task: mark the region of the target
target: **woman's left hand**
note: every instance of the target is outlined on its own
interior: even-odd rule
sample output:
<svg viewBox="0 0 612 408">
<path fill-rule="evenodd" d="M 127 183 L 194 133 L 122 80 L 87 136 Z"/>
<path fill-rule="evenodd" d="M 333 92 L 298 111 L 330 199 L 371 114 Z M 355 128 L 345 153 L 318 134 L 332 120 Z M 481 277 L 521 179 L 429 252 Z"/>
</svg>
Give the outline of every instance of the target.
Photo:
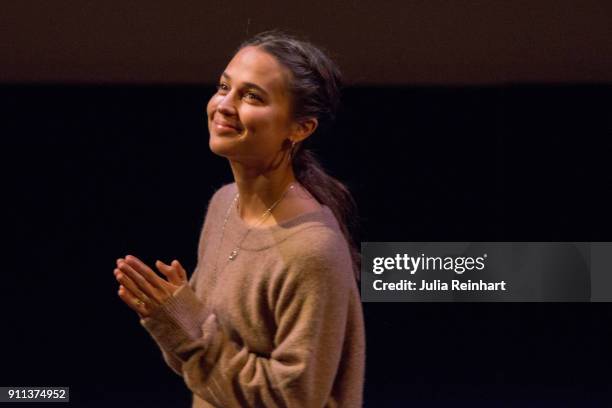
<svg viewBox="0 0 612 408">
<path fill-rule="evenodd" d="M 127 255 L 124 260 L 122 257 L 117 260 L 117 268 L 114 272 L 116 278 L 121 285 L 128 289 L 132 296 L 120 296 L 128 305 L 137 311 L 152 311 L 163 303 L 172 296 L 175 291 L 187 281 L 186 273 L 184 269 L 177 260 L 173 261 L 171 265 L 167 265 L 160 261 L 156 262 L 157 269 L 169 279 L 166 280 L 159 276 L 147 265 L 135 256 Z M 143 313 L 139 313 L 142 317 Z"/>
</svg>

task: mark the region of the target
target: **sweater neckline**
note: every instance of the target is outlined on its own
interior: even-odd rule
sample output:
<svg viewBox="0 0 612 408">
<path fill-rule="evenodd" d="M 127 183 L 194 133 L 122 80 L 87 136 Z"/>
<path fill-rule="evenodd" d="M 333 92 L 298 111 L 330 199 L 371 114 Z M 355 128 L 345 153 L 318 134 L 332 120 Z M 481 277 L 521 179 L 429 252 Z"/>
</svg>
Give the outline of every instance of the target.
<svg viewBox="0 0 612 408">
<path fill-rule="evenodd" d="M 233 245 L 239 245 L 241 249 L 250 250 L 257 250 L 264 249 L 277 244 L 294 234 L 307 228 L 327 226 L 332 228 L 337 222 L 331 210 L 328 206 L 322 205 L 320 209 L 301 214 L 271 226 L 259 228 L 252 228 L 241 219 L 234 201 L 237 190 L 236 184 L 232 183 L 224 200 L 225 208 L 230 207 L 225 234 L 232 241 Z"/>
</svg>

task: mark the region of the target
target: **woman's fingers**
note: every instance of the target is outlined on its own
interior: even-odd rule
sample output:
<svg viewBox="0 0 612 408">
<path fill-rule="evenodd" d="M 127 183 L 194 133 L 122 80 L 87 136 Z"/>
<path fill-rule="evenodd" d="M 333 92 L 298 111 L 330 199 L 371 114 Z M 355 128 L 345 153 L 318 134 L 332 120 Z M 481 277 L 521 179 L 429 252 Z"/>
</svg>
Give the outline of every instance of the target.
<svg viewBox="0 0 612 408">
<path fill-rule="evenodd" d="M 161 288 L 160 282 L 161 278 L 149 267 L 146 264 L 136 257 L 131 255 L 126 255 L 125 261 L 133 270 L 137 272 L 149 282 L 152 286 Z"/>
<path fill-rule="evenodd" d="M 119 283 L 129 290 L 132 295 L 136 298 L 144 301 L 148 300 L 148 296 L 134 283 L 135 282 L 120 269 L 115 269 L 114 272 L 116 278 Z"/>
<path fill-rule="evenodd" d="M 122 272 L 132 280 L 138 288 L 141 291 L 148 297 L 160 303 L 163 297 L 163 290 L 156 286 L 151 285 L 150 281 L 146 279 L 129 264 L 125 261 L 121 260 L 117 260 L 118 269 Z M 158 280 L 162 278 L 157 277 Z"/>
<path fill-rule="evenodd" d="M 157 261 L 156 265 L 163 274 L 168 277 L 168 282 L 159 276 L 150 268 L 136 257 L 129 255 L 124 259 L 121 258 L 117 259 L 117 267 L 114 271 L 115 276 L 120 283 L 120 287 L 118 293 L 120 297 L 130 308 L 138 313 L 141 318 L 146 317 L 150 315 L 150 311 L 162 304 L 179 287 L 187 281 L 186 272 L 177 260 L 174 260 L 171 265 L 167 265 L 160 261 Z"/>
<path fill-rule="evenodd" d="M 181 285 L 181 279 L 177 272 L 175 268 L 162 262 L 158 260 L 155 264 L 158 270 L 165 276 L 166 276 L 169 282 L 175 285 Z"/>
<path fill-rule="evenodd" d="M 186 281 L 187 281 L 187 276 L 186 271 L 182 266 L 178 260 L 173 260 L 172 264 L 178 272 L 178 274 L 180 278 L 183 283 Z"/>
<path fill-rule="evenodd" d="M 149 315 L 149 311 L 146 303 L 141 303 L 138 297 L 136 296 L 129 290 L 124 286 L 120 285 L 118 293 L 119 297 L 133 310 L 138 313 L 141 318 L 148 317 Z"/>
<path fill-rule="evenodd" d="M 157 269 L 168 278 L 169 282 L 177 286 L 181 286 L 183 284 L 187 281 L 186 272 L 177 260 L 174 260 L 170 266 L 158 260 L 156 264 Z"/>
</svg>

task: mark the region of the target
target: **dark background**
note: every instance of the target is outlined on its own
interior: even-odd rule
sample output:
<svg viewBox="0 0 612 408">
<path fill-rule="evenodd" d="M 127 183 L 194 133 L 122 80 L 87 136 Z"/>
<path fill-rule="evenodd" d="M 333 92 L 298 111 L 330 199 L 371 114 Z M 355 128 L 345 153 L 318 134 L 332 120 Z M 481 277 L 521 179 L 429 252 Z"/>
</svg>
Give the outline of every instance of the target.
<svg viewBox="0 0 612 408">
<path fill-rule="evenodd" d="M 23 6 L 12 5 L 12 25 L 6 25 L 12 46 L 4 48 L 0 97 L 4 211 L 7 236 L 1 303 L 3 327 L 0 360 L 0 385 L 70 385 L 72 406 L 92 407 L 121 406 L 169 407 L 190 405 L 190 393 L 181 380 L 165 366 L 159 351 L 132 312 L 118 299 L 112 270 L 116 258 L 131 252 L 147 261 L 180 259 L 189 271 L 195 266 L 197 241 L 207 202 L 216 188 L 232 180 L 226 161 L 209 153 L 204 111 L 214 80 L 205 70 L 197 82 L 180 67 L 160 74 L 159 60 L 173 61 L 171 56 L 144 47 L 141 53 L 125 45 L 111 46 L 130 15 L 118 9 L 103 14 L 91 12 L 102 3 L 88 2 L 90 15 L 81 15 L 70 1 L 51 12 L 41 2 L 27 18 Z M 315 136 L 311 143 L 330 172 L 351 186 L 361 210 L 361 241 L 611 241 L 612 178 L 608 164 L 612 146 L 612 71 L 602 18 L 611 14 L 605 2 L 564 2 L 534 10 L 500 2 L 463 8 L 434 3 L 409 3 L 412 10 L 388 9 L 380 26 L 348 25 L 335 36 L 317 41 L 342 54 L 349 80 L 338 121 L 331 134 Z M 365 304 L 367 351 L 365 406 L 498 406 L 606 406 L 612 402 L 612 309 L 608 303 L 456 304 Z M 338 42 L 343 35 L 367 31 L 391 53 L 385 59 L 361 57 L 363 42 Z M 405 24 L 417 33 L 426 32 L 429 45 L 446 44 L 430 59 L 425 50 L 393 59 L 399 43 L 407 47 L 425 42 L 403 32 Z M 77 45 L 94 41 L 85 35 L 52 37 L 48 33 L 70 33 L 74 23 L 97 32 L 92 48 L 79 54 Z M 227 5 L 211 15 L 227 18 L 229 28 L 244 7 Z M 165 35 L 163 10 L 156 10 L 155 41 Z M 244 30 L 228 46 L 215 46 L 215 56 L 229 53 L 244 35 Z M 310 29 L 314 38 L 333 28 L 322 14 L 321 31 Z M 272 24 L 253 17 L 252 33 Z M 133 59 L 151 63 L 139 65 L 122 62 L 123 51 Z M 545 23 L 542 27 L 523 22 L 536 14 Z M 481 50 L 494 45 L 510 52 L 490 53 Z M 55 59 L 59 65 L 48 65 L 55 49 L 65 52 Z M 106 55 L 107 65 L 100 68 L 94 60 Z M 355 22 L 371 23 L 371 15 Z M 464 69 L 453 70 L 462 59 Z M 501 34 L 519 32 L 518 38 Z M 476 50 L 464 55 L 456 50 Z"/>
</svg>

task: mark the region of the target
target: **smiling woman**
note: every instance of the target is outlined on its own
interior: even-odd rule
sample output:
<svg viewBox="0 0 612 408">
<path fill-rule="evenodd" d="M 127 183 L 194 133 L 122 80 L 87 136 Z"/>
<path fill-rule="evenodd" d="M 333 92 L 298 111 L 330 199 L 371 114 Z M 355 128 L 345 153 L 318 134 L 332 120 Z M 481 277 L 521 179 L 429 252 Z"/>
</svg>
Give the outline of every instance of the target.
<svg viewBox="0 0 612 408">
<path fill-rule="evenodd" d="M 210 201 L 199 242 L 197 266 L 189 280 L 178 260 L 169 265 L 158 261 L 156 265 L 164 279 L 133 255 L 118 259 L 115 274 L 120 284 L 119 297 L 139 314 L 141 323 L 157 343 L 167 364 L 182 377 L 193 394 L 193 407 L 359 407 L 362 403 L 365 357 L 365 337 L 362 310 L 357 284 L 360 257 L 350 233 L 350 222 L 355 219 L 353 198 L 343 184 L 326 174 L 303 144 L 324 123 L 332 120 L 339 101 L 340 75 L 333 61 L 314 45 L 279 32 L 265 32 L 242 44 L 220 77 L 216 92 L 207 105 L 209 145 L 212 152 L 228 159 L 235 181 L 219 189 Z"/>
<path fill-rule="evenodd" d="M 246 46 L 239 51 L 230 62 L 221 77 L 217 92 L 210 100 L 207 107 L 210 136 L 210 148 L 214 153 L 228 158 L 231 162 L 242 163 L 259 168 L 269 166 L 265 161 L 277 156 L 282 157 L 288 142 L 296 143 L 308 137 L 318 125 L 315 117 L 301 123 L 295 122 L 291 116 L 290 99 L 286 89 L 290 76 L 287 68 L 283 67 L 273 56 L 255 46 Z"/>
</svg>

